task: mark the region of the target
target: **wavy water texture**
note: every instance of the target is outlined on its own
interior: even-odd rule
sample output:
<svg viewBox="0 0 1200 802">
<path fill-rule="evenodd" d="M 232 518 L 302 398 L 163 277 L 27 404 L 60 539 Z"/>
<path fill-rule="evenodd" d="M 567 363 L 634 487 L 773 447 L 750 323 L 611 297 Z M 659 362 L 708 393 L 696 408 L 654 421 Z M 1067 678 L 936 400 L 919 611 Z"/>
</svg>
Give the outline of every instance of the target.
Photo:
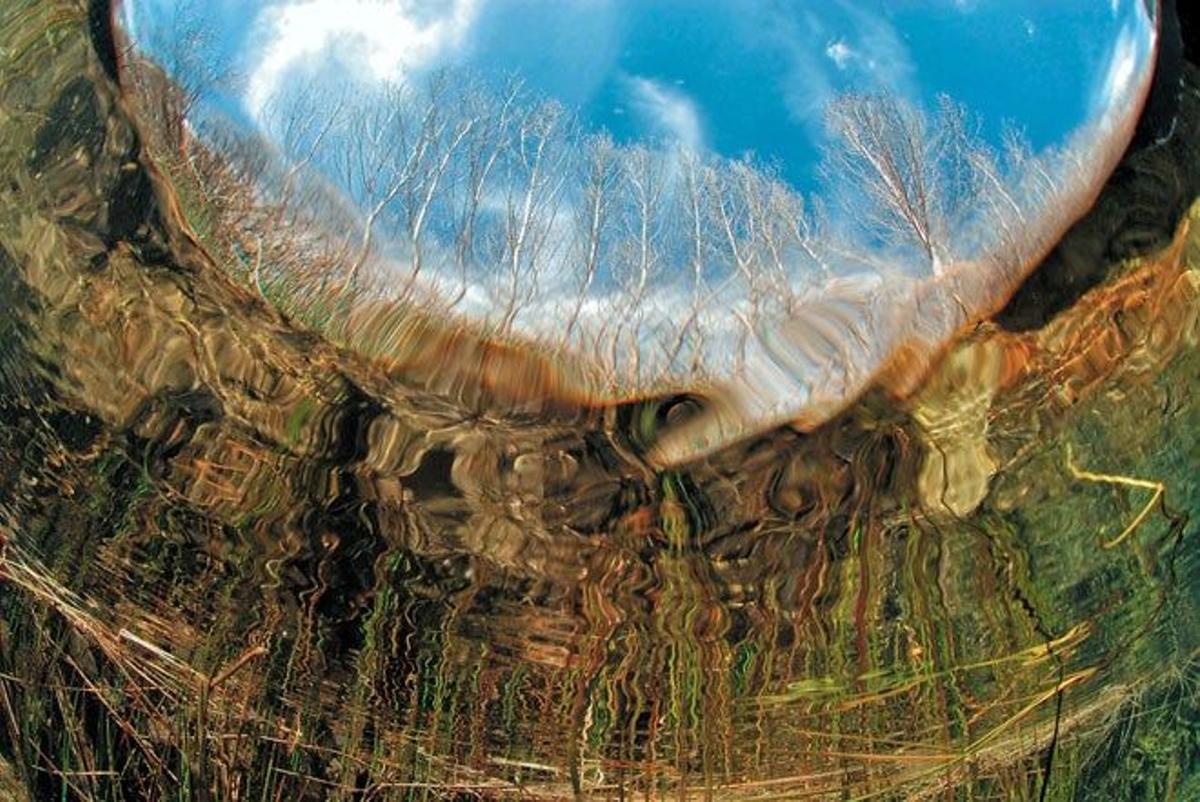
<svg viewBox="0 0 1200 802">
<path fill-rule="evenodd" d="M 22 0 L 0 8 L 0 611 L 0 789 L 33 799 L 728 798 L 1189 798 L 1196 795 L 1200 563 L 1198 559 L 1200 307 L 1200 79 L 1190 70 L 1176 138 L 1127 159 L 1091 215 L 1047 265 L 1091 262 L 1096 284 L 1042 323 L 1011 332 L 989 322 L 962 336 L 904 403 L 873 392 L 806 436 L 784 427 L 677 470 L 655 470 L 645 459 L 660 430 L 696 414 L 688 397 L 581 410 L 499 404 L 433 357 L 417 378 L 282 313 L 255 288 L 253 268 L 236 277 L 216 246 L 243 241 L 156 160 L 113 76 L 102 22 L 69 1 Z M 1028 322 L 1041 307 L 1016 298 L 1010 316 Z M 814 326 L 848 315 L 835 298 Z"/>
</svg>

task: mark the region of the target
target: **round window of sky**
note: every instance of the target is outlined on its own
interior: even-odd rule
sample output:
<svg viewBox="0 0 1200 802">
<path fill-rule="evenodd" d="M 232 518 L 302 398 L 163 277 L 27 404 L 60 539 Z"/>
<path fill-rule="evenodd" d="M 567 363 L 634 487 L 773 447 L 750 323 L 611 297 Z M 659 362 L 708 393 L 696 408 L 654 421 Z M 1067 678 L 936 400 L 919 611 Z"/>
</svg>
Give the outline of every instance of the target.
<svg viewBox="0 0 1200 802">
<path fill-rule="evenodd" d="M 182 112 L 191 136 L 252 175 L 260 202 L 294 206 L 310 227 L 295 234 L 298 249 L 321 238 L 342 243 L 340 263 L 326 275 L 362 299 L 421 310 L 444 322 L 587 370 L 596 402 L 686 391 L 708 398 L 705 410 L 659 440 L 656 459 L 676 463 L 777 424 L 816 426 L 845 407 L 899 357 L 919 366 L 963 326 L 993 313 L 1094 198 L 1129 142 L 1153 72 L 1158 11 L 1150 0 L 828 0 L 213 0 L 125 0 L 118 9 L 120 28 L 142 61 L 155 63 L 189 98 Z"/>
</svg>

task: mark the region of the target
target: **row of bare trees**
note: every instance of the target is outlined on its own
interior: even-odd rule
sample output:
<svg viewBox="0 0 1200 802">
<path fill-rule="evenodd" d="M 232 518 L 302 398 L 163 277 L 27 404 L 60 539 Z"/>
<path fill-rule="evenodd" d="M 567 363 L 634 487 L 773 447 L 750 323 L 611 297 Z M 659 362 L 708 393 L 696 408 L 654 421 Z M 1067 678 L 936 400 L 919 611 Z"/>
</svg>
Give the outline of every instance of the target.
<svg viewBox="0 0 1200 802">
<path fill-rule="evenodd" d="M 209 197 L 228 212 L 243 264 L 257 282 L 290 284 L 299 293 L 331 289 L 441 307 L 502 336 L 522 334 L 591 354 L 624 386 L 644 386 L 656 376 L 734 371 L 766 321 L 784 318 L 822 283 L 836 275 L 897 272 L 939 276 L 953 263 L 1005 238 L 1017 241 L 1027 221 L 1057 188 L 1052 167 L 1012 136 L 1009 152 L 998 154 L 982 143 L 966 110 L 943 98 L 934 116 L 892 95 L 846 95 L 828 107 L 829 144 L 822 168 L 828 196 L 808 203 L 769 167 L 748 159 L 728 160 L 670 145 L 626 144 L 584 130 L 570 111 L 511 82 L 502 86 L 443 72 L 430 78 L 335 98 L 305 92 L 277 96 L 262 114 L 262 133 L 250 134 L 212 115 L 196 121 Z"/>
</svg>

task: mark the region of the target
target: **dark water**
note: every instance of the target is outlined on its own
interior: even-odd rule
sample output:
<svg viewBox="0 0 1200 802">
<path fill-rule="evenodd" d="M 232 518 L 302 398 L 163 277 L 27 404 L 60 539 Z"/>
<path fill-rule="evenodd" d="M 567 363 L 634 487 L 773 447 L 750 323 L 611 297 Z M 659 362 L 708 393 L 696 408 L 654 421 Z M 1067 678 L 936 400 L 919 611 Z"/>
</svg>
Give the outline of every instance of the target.
<svg viewBox="0 0 1200 802">
<path fill-rule="evenodd" d="M 0 785 L 0 799 L 886 798 L 1200 799 L 1200 399 L 1200 213 L 1197 209 L 1200 83 L 1191 69 L 1176 137 L 1127 158 L 1098 204 L 999 319 L 964 336 L 915 395 L 901 402 L 873 392 L 838 420 L 807 436 L 783 430 L 681 471 L 653 472 L 643 458 L 663 420 L 689 413 L 685 399 L 604 409 L 520 412 L 337 347 L 274 309 L 214 259 L 198 220 L 204 209 L 138 135 L 90 15 L 76 3 L 12 0 L 0 12 Z"/>
</svg>

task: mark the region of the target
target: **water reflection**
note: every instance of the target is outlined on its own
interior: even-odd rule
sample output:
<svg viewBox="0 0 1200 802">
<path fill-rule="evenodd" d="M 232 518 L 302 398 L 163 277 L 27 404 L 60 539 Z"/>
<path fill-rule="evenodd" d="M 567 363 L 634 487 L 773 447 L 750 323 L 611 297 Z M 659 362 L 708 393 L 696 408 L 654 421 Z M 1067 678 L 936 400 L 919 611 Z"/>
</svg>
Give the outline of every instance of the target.
<svg viewBox="0 0 1200 802">
<path fill-rule="evenodd" d="M 160 160 L 217 202 L 225 229 L 245 231 L 227 254 L 267 294 L 327 331 L 346 328 L 346 341 L 406 364 L 427 348 L 428 328 L 454 329 L 458 337 L 512 346 L 512 357 L 552 377 L 513 391 L 526 399 L 593 403 L 687 390 L 708 398 L 708 408 L 658 443 L 655 461 L 673 465 L 784 422 L 811 429 L 843 410 L 900 354 L 914 382 L 953 331 L 994 311 L 1088 204 L 1128 143 L 1153 71 L 1156 13 L 1141 0 L 1109 4 L 939 3 L 905 9 L 837 3 L 797 11 L 768 4 L 523 3 L 516 5 L 462 1 L 431 9 L 400 4 L 312 2 L 199 9 L 191 4 L 124 2 L 119 19 L 130 44 L 126 80 L 140 91 L 143 123 L 163 139 Z M 246 222 L 248 205 L 265 203 L 288 227 L 277 238 Z M 418 336 L 410 331 L 413 310 L 437 310 Z M 480 384 L 486 364 L 463 380 Z"/>
<path fill-rule="evenodd" d="M 139 99 L 119 91 L 105 68 L 103 30 L 72 4 L 29 1 L 0 11 L 3 196 L 0 225 L 0 535 L 3 539 L 0 651 L 0 751 L 32 798 L 383 798 L 934 795 L 953 791 L 1003 798 L 1078 795 L 1187 798 L 1194 788 L 1197 621 L 1196 498 L 1198 324 L 1197 143 L 1200 139 L 1200 83 L 1190 70 L 1177 139 L 1130 157 L 1091 218 L 1059 248 L 1059 261 L 1095 261 L 1096 285 L 1049 320 L 1035 320 L 1039 302 L 1017 299 L 1009 313 L 1027 323 L 1019 333 L 986 323 L 955 341 L 945 361 L 902 403 L 877 390 L 810 435 L 777 429 L 682 469 L 658 471 L 645 460 L 661 429 L 686 422 L 700 407 L 690 396 L 601 407 L 497 405 L 512 376 L 498 371 L 482 389 L 433 352 L 469 352 L 493 366 L 516 352 L 425 329 L 425 363 L 344 345 L 274 298 L 252 248 L 241 273 L 225 257 L 239 243 L 196 189 L 153 157 L 164 141 L 129 117 Z M 244 230 L 271 241 L 272 209 L 247 215 Z"/>
</svg>

